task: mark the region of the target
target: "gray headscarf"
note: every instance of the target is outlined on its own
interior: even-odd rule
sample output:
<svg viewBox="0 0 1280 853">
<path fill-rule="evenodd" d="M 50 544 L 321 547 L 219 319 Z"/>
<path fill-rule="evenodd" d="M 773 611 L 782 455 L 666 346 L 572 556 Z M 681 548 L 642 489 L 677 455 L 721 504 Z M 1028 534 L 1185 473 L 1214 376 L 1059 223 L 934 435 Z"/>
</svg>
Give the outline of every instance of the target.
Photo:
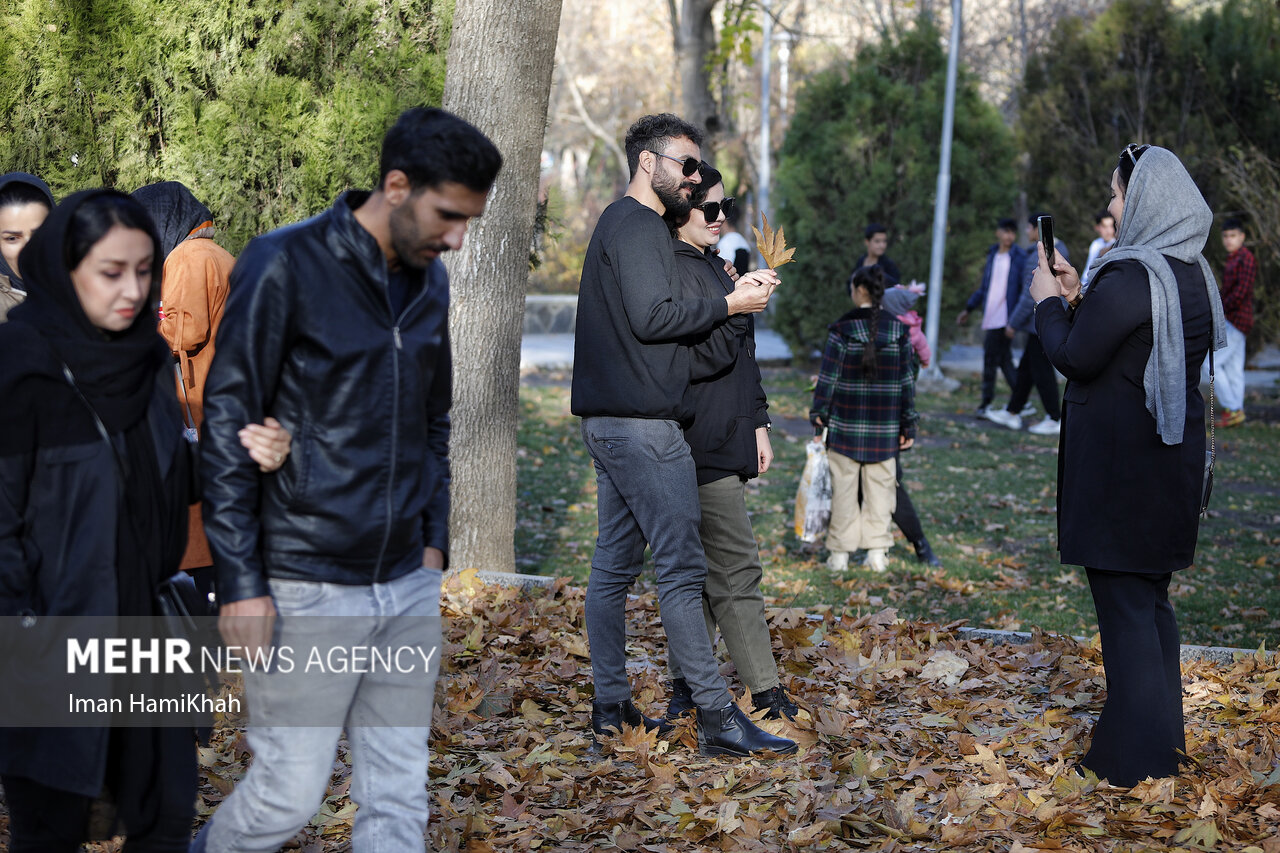
<svg viewBox="0 0 1280 853">
<path fill-rule="evenodd" d="M 1114 247 L 1094 264 L 1091 281 L 1096 282 L 1102 266 L 1124 260 L 1138 260 L 1149 272 L 1153 334 L 1152 352 L 1143 374 L 1147 409 L 1156 419 L 1158 433 L 1166 445 L 1182 443 L 1186 416 L 1186 376 L 1185 347 L 1178 283 L 1165 255 L 1187 263 L 1198 261 L 1203 274 L 1212 313 L 1212 349 L 1226 347 L 1225 321 L 1216 279 L 1202 253 L 1209 235 L 1213 218 L 1212 211 L 1178 157 L 1166 149 L 1150 146 L 1139 157 L 1124 194 L 1124 207 Z"/>
</svg>

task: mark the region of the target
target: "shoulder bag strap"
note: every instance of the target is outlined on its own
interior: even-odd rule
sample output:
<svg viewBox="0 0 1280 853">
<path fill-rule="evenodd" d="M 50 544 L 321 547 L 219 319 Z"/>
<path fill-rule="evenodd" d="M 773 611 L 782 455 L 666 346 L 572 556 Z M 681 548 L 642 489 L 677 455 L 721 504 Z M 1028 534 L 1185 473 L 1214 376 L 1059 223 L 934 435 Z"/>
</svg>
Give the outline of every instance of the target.
<svg viewBox="0 0 1280 853">
<path fill-rule="evenodd" d="M 1210 385 L 1210 416 L 1209 420 L 1211 433 L 1211 438 L 1210 451 L 1211 459 L 1216 459 L 1216 428 L 1215 405 L 1214 380 L 1214 352 L 1212 342 L 1209 351 Z"/>
</svg>

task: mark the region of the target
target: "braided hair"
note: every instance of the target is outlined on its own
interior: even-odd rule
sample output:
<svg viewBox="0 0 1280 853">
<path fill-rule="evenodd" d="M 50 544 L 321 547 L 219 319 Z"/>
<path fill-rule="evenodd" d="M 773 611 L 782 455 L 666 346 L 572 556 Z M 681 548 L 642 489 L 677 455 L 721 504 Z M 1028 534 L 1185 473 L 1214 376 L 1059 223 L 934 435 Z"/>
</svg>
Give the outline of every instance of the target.
<svg viewBox="0 0 1280 853">
<path fill-rule="evenodd" d="M 870 340 L 864 349 L 861 365 L 864 378 L 871 379 L 875 377 L 878 369 L 877 335 L 882 298 L 887 288 L 883 272 L 878 266 L 859 267 L 851 276 L 848 283 L 849 290 L 851 297 L 858 286 L 864 288 L 871 297 Z"/>
</svg>

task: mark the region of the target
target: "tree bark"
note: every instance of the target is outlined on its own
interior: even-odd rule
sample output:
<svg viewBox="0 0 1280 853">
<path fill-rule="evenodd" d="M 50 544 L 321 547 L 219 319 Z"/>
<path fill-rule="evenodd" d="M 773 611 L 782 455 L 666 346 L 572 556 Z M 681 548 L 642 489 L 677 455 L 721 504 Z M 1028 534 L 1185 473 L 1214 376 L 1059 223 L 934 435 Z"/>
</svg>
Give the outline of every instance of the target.
<svg viewBox="0 0 1280 853">
<path fill-rule="evenodd" d="M 451 566 L 513 572 L 516 513 L 516 462 L 520 342 L 539 184 L 541 156 L 562 0 L 457 0 L 448 57 L 443 107 L 471 122 L 493 140 L 505 160 L 483 216 L 472 223 L 461 251 L 445 256 L 451 283 L 450 333 L 454 360 L 453 430 L 450 452 L 452 469 Z"/>
<path fill-rule="evenodd" d="M 670 0 L 669 7 L 672 14 L 673 42 L 681 77 L 683 118 L 704 130 L 703 158 L 709 160 L 714 147 L 713 141 L 722 128 L 720 112 L 712 93 L 711 71 L 708 62 L 716 48 L 716 35 L 712 17 L 715 0 L 682 0 L 679 16 L 675 14 L 675 0 Z"/>
</svg>

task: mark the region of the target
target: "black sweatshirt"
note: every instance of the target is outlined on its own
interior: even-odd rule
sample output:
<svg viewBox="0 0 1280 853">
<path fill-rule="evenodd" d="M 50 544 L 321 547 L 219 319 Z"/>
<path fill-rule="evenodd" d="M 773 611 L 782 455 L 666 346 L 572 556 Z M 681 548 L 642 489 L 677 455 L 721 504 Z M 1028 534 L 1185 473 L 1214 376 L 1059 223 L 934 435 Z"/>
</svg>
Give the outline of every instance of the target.
<svg viewBox="0 0 1280 853">
<path fill-rule="evenodd" d="M 599 220 L 585 256 L 577 311 L 571 413 L 582 417 L 603 416 L 669 419 L 687 423 L 694 413 L 687 396 L 690 380 L 689 350 L 679 344 L 680 338 L 706 331 L 729 314 L 724 297 L 679 299 L 672 239 L 660 214 L 628 196 L 609 205 Z"/>
<path fill-rule="evenodd" d="M 738 315 L 716 324 L 710 331 L 685 338 L 684 342 L 690 347 L 692 383 L 690 397 L 694 410 L 694 421 L 686 427 L 685 436 L 697 468 L 697 479 L 700 486 L 733 475 L 749 479 L 758 476 L 758 456 L 755 429 L 768 424 L 767 403 L 755 354 L 754 324 L 750 316 Z M 725 272 L 720 258 L 677 239 L 675 253 L 680 292 L 685 297 L 723 295 L 733 291 L 734 283 Z"/>
</svg>

